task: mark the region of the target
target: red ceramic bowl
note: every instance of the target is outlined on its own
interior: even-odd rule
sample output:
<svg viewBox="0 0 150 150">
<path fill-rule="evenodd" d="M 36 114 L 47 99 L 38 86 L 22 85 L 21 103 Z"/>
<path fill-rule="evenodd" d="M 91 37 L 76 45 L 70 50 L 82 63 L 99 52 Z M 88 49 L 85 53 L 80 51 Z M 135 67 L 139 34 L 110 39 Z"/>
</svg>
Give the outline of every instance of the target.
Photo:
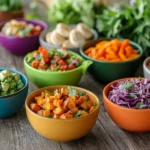
<svg viewBox="0 0 150 150">
<path fill-rule="evenodd" d="M 19 37 L 9 36 L 3 35 L 1 32 L 0 35 L 0 44 L 8 51 L 14 54 L 20 55 L 24 55 L 31 51 L 32 51 L 38 48 L 39 46 L 39 35 L 35 35 L 21 38 Z M 38 25 L 42 28 L 42 32 L 43 31 L 47 29 L 47 24 L 42 21 L 36 20 L 29 20 L 22 18 L 17 19 L 15 20 L 19 20 L 26 21 L 28 23 L 30 23 L 34 25 Z"/>
<path fill-rule="evenodd" d="M 106 85 L 106 86 L 103 91 L 104 104 L 107 111 L 110 117 L 114 122 L 115 123 L 121 128 L 131 132 L 145 132 L 150 131 L 150 109 L 133 109 L 120 106 L 112 102 L 108 99 L 108 95 L 112 88 L 111 89 L 111 85 L 116 85 L 117 81 L 114 81 Z M 127 78 L 126 79 L 122 79 L 118 80 L 118 81 L 122 80 L 126 80 Z"/>
</svg>

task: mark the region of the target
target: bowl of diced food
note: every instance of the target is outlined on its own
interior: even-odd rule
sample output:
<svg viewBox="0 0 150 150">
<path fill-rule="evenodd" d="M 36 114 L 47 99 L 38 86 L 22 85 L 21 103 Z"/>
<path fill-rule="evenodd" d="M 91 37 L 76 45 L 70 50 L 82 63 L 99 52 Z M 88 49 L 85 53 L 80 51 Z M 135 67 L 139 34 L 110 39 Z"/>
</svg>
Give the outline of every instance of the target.
<svg viewBox="0 0 150 150">
<path fill-rule="evenodd" d="M 87 43 L 79 50 L 81 54 L 85 59 L 93 61 L 93 63 L 90 68 L 90 71 L 95 74 L 95 75 L 99 81 L 107 83 L 121 78 L 129 77 L 133 76 L 137 70 L 140 64 L 141 58 L 143 54 L 143 51 L 141 47 L 137 44 L 127 39 L 123 40 L 124 39 L 97 39 L 99 40 L 94 40 Z"/>
<path fill-rule="evenodd" d="M 75 140 L 80 138 L 84 136 L 89 132 L 90 132 L 97 120 L 100 108 L 100 104 L 99 100 L 96 95 L 89 91 L 85 89 L 77 87 L 71 86 L 62 86 L 58 85 L 60 86 L 51 86 L 36 90 L 27 97 L 25 104 L 27 116 L 30 123 L 33 128 L 41 135 L 51 140 L 65 142 Z"/>
<path fill-rule="evenodd" d="M 5 21 L 3 24 L 0 30 L 0 44 L 8 51 L 15 54 L 22 55 L 26 54 L 31 51 L 38 48 L 39 44 L 39 36 L 41 33 L 43 31 L 47 29 L 47 24 L 42 21 L 36 20 L 30 20 L 22 18 L 19 19 L 11 20 L 5 23 Z"/>
<path fill-rule="evenodd" d="M 150 57 L 149 57 L 147 58 L 146 58 L 143 64 L 144 77 L 148 79 L 150 79 Z"/>
<path fill-rule="evenodd" d="M 86 60 L 85 60 L 79 55 L 73 52 L 65 50 L 66 49 L 55 49 L 47 50 L 47 49 L 43 47 L 39 47 L 39 49 L 26 55 L 24 59 L 24 65 L 26 73 L 29 78 L 36 86 L 41 87 L 52 85 L 77 85 L 81 78 L 86 72 L 87 68 L 92 64 L 92 61 Z"/>
<path fill-rule="evenodd" d="M 23 106 L 27 95 L 28 89 L 28 81 L 27 79 L 22 73 L 15 70 L 10 69 L 0 68 L 0 103 L 1 101 L 0 108 L 0 118 L 3 118 L 8 117 L 12 115 L 18 111 Z"/>
<path fill-rule="evenodd" d="M 40 44 L 48 49 L 54 48 L 58 48 L 65 47 L 67 49 L 77 52 L 79 52 L 79 48 L 88 41 L 93 40 L 98 38 L 98 36 L 97 32 L 93 29 L 92 29 L 85 24 L 84 23 L 80 23 L 76 25 L 69 25 L 69 26 L 63 23 L 59 23 L 54 30 L 48 31 L 43 32 L 40 37 Z"/>
<path fill-rule="evenodd" d="M 107 112 L 112 120 L 121 128 L 131 132 L 146 132 L 150 131 L 150 80 L 143 78 L 127 78 L 118 80 L 112 82 L 107 85 L 106 86 L 103 91 L 104 103 Z"/>
</svg>

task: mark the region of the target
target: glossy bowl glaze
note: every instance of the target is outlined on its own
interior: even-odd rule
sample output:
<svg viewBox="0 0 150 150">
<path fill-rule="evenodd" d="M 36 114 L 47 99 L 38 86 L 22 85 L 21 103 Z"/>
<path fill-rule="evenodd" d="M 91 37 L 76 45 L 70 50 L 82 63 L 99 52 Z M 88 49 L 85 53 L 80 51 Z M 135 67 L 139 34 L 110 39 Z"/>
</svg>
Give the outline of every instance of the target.
<svg viewBox="0 0 150 150">
<path fill-rule="evenodd" d="M 150 71 L 147 66 L 148 62 L 150 63 L 150 57 L 146 58 L 143 64 L 143 68 L 144 76 L 145 78 L 150 79 Z"/>
<path fill-rule="evenodd" d="M 22 80 L 25 86 L 19 91 L 13 94 L 6 96 L 0 96 L 0 118 L 5 118 L 11 116 L 22 108 L 25 102 L 26 96 L 27 98 L 28 88 L 28 81 L 27 79 L 22 73 L 15 70 L 10 69 L 6 68 L 0 68 L 0 71 L 5 70 L 7 70 L 5 69 L 12 71 L 10 72 L 18 73 L 21 77 Z"/>
<path fill-rule="evenodd" d="M 40 45 L 48 49 L 57 48 L 61 48 L 61 46 L 57 45 L 52 45 L 54 44 L 47 43 L 45 39 L 46 33 L 50 32 L 52 31 L 44 31 L 40 36 L 39 41 L 40 39 Z M 93 34 L 93 39 L 91 40 L 96 40 L 98 37 L 98 33 L 93 29 L 91 29 L 91 31 Z M 79 51 L 80 47 L 76 47 L 78 48 L 67 48 L 67 49 L 72 51 L 75 52 L 79 53 Z M 69 27 L 74 28 L 75 28 L 75 25 L 72 25 Z"/>
<path fill-rule="evenodd" d="M 140 64 L 140 61 L 143 54 L 143 51 L 141 47 L 137 44 L 131 41 L 130 42 L 131 45 L 136 49 L 137 49 L 140 54 L 141 55 L 137 58 L 132 60 L 121 62 L 107 62 L 94 59 L 89 57 L 85 54 L 84 55 L 84 51 L 90 47 L 94 46 L 99 42 L 105 39 L 99 39 L 90 42 L 86 44 L 80 49 L 80 53 L 85 59 L 93 61 L 93 63 L 89 69 L 90 69 L 90 72 L 96 76 L 99 81 L 107 83 L 121 78 L 130 77 L 132 77 L 137 70 Z"/>
<path fill-rule="evenodd" d="M 20 55 L 24 55 L 31 51 L 32 51 L 38 48 L 39 46 L 39 36 L 41 35 L 36 35 L 24 37 L 21 38 L 21 37 L 10 36 L 4 35 L 1 33 L 0 34 L 0 44 L 8 51 L 14 54 Z M 30 23 L 35 25 L 39 25 L 42 29 L 42 31 L 41 32 L 47 29 L 47 24 L 42 21 L 36 20 L 30 20 L 22 18 L 18 18 L 20 19 L 15 19 L 17 20 L 26 21 L 24 22 Z"/>
<path fill-rule="evenodd" d="M 35 130 L 37 132 L 44 137 L 48 138 L 48 139 L 61 142 L 65 142 L 75 140 L 80 138 L 84 136 L 89 132 L 90 132 L 93 127 L 95 124 L 98 117 L 99 112 L 100 108 L 100 104 L 99 100 L 96 95 L 89 91 L 85 89 L 77 87 L 71 86 L 73 88 L 80 92 L 81 91 L 86 91 L 87 95 L 89 95 L 90 99 L 97 104 L 97 108 L 91 113 L 86 116 L 76 118 L 68 119 L 54 119 L 50 118 L 42 117 L 33 112 L 29 107 L 29 104 L 33 101 L 35 96 L 39 96 L 43 90 L 49 90 L 54 91 L 52 90 L 68 87 L 66 86 L 50 86 L 35 91 L 28 96 L 25 103 L 26 111 L 28 119 L 31 125 Z"/>
<path fill-rule="evenodd" d="M 77 57 L 84 62 L 81 65 L 75 69 L 69 71 L 59 72 L 41 71 L 37 69 L 32 68 L 30 65 L 28 65 L 26 61 L 27 57 L 29 54 L 26 55 L 24 59 L 24 67 L 27 75 L 32 82 L 38 87 L 43 87 L 53 85 L 77 85 L 79 82 L 81 78 L 86 72 L 87 68 L 92 64 L 92 61 L 86 60 L 85 60 L 79 55 L 73 52 L 69 51 L 68 53 Z"/>
<path fill-rule="evenodd" d="M 116 85 L 118 81 L 129 79 L 130 78 L 125 78 L 127 79 L 123 79 L 117 80 L 112 82 L 105 86 L 104 90 L 103 91 L 103 97 L 104 103 L 106 110 L 110 117 L 114 122 L 115 123 L 121 128 L 131 132 L 145 132 L 150 131 L 150 109 L 136 109 L 123 107 L 116 104 L 112 102 L 108 99 L 108 95 L 112 88 L 111 89 L 111 85 Z"/>
</svg>

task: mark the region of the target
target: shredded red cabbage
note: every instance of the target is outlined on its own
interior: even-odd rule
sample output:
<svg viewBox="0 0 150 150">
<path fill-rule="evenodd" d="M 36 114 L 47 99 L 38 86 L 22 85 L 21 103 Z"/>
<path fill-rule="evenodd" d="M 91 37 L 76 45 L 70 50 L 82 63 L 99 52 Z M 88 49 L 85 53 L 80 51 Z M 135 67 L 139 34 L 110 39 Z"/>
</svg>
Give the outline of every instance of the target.
<svg viewBox="0 0 150 150">
<path fill-rule="evenodd" d="M 109 100 L 117 104 L 118 105 L 130 108 L 141 109 L 146 109 L 150 108 L 150 80 L 146 79 L 143 80 L 139 78 L 140 79 L 133 79 L 121 81 L 118 81 L 116 86 L 112 85 L 111 87 L 112 89 L 109 94 L 108 97 Z"/>
</svg>

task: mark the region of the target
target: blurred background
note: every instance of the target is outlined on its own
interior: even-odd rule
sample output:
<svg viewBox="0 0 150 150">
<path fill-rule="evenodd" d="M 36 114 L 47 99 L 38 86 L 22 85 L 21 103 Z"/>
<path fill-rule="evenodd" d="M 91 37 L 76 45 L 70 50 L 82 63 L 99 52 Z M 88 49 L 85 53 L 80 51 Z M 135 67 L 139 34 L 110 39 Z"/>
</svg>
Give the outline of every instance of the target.
<svg viewBox="0 0 150 150">
<path fill-rule="evenodd" d="M 50 29 L 54 27 L 57 23 L 62 22 L 68 24 L 76 24 L 80 22 L 83 22 L 89 26 L 93 28 L 99 33 L 99 37 L 110 38 L 126 38 L 131 40 L 137 43 L 142 46 L 142 48 L 146 51 L 146 55 L 150 54 L 150 52 L 148 49 L 150 46 L 150 14 L 150 0 L 92 0 L 0 0 L 0 25 L 4 21 L 9 19 L 23 17 L 23 16 L 28 19 L 35 19 L 42 20 L 47 23 Z"/>
</svg>

